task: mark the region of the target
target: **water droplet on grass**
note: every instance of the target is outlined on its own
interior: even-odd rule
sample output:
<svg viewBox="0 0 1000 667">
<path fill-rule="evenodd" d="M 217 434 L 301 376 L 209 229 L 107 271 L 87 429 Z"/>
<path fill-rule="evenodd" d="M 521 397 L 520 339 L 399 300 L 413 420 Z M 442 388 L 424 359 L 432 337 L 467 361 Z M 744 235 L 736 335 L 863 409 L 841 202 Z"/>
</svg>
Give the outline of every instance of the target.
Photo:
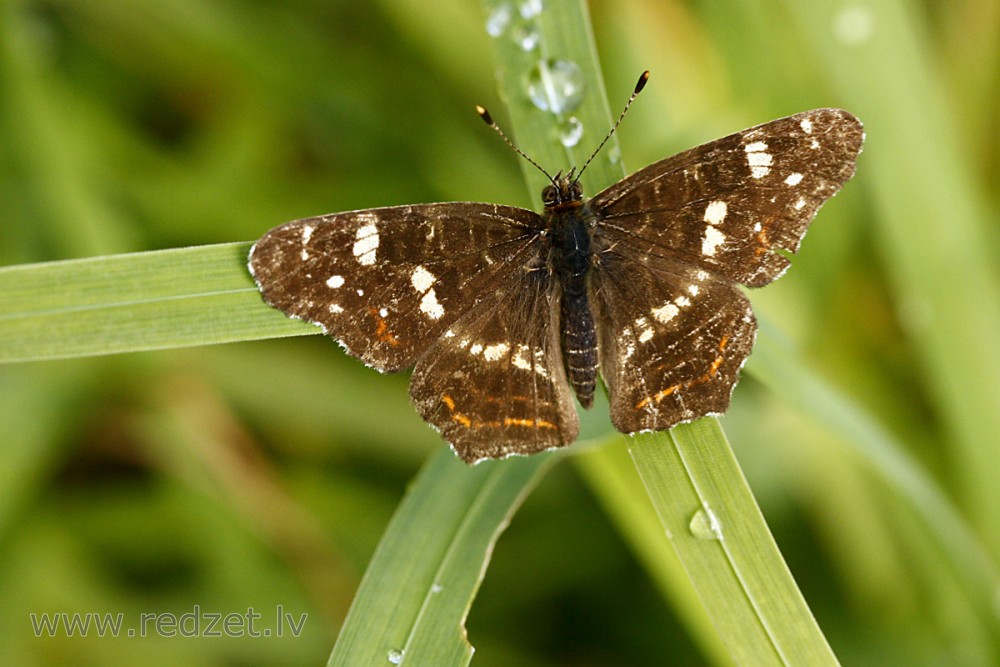
<svg viewBox="0 0 1000 667">
<path fill-rule="evenodd" d="M 574 61 L 549 59 L 538 63 L 529 75 L 527 88 L 530 99 L 539 109 L 557 114 L 562 114 L 575 110 L 582 101 L 584 93 L 583 72 Z"/>
<path fill-rule="evenodd" d="M 689 529 L 693 536 L 699 539 L 708 540 L 722 540 L 722 528 L 718 518 L 709 507 L 705 506 L 696 510 L 689 523 Z"/>
<path fill-rule="evenodd" d="M 523 19 L 531 19 L 541 14 L 543 8 L 543 4 L 542 0 L 523 0 L 519 6 L 519 12 Z"/>
<path fill-rule="evenodd" d="M 493 37 L 498 37 L 503 34 L 510 25 L 513 14 L 513 9 L 511 5 L 507 3 L 500 3 L 493 8 L 489 13 L 486 20 L 486 32 Z"/>
<path fill-rule="evenodd" d="M 534 50 L 540 42 L 541 35 L 537 27 L 529 24 L 518 28 L 515 32 L 514 39 L 523 51 L 528 52 Z"/>
<path fill-rule="evenodd" d="M 567 147 L 572 147 L 578 144 L 584 132 L 584 128 L 582 122 L 574 116 L 572 116 L 560 124 L 560 140 L 563 145 Z"/>
</svg>

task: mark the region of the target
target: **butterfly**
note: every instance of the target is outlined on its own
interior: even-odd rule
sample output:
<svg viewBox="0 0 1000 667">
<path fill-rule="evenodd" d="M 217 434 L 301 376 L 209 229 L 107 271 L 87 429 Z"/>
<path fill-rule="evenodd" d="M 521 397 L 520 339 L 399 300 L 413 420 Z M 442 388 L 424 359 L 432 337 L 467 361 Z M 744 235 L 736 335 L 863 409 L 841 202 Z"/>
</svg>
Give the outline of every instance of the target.
<svg viewBox="0 0 1000 667">
<path fill-rule="evenodd" d="M 580 426 L 573 397 L 589 409 L 600 377 L 608 390 L 612 424 L 623 433 L 659 430 L 726 410 L 740 370 L 755 343 L 756 323 L 749 301 L 739 286 L 759 287 L 774 281 L 790 266 L 778 249 L 795 253 L 816 211 L 853 176 L 864 138 L 863 125 L 850 113 L 837 109 L 816 109 L 773 121 L 721 138 L 649 165 L 585 200 L 576 169 L 554 175 L 542 193 L 543 213 L 489 203 L 440 203 L 367 209 L 296 220 L 268 231 L 250 250 L 249 268 L 266 302 L 292 317 L 318 324 L 350 354 L 383 373 L 414 367 L 409 390 L 413 405 L 466 462 L 534 453 L 571 444 Z M 628 104 L 644 86 L 648 73 L 644 73 Z M 499 132 L 484 109 L 481 116 Z"/>
</svg>

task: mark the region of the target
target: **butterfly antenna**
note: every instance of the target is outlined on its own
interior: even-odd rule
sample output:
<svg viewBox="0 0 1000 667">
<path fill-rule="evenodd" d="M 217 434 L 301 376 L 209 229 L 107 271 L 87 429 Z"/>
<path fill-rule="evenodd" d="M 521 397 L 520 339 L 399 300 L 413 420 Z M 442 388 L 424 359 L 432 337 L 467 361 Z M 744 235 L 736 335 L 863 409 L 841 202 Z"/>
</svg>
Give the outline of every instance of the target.
<svg viewBox="0 0 1000 667">
<path fill-rule="evenodd" d="M 643 89 L 651 73 L 647 70 L 642 73 L 636 84 L 634 90 L 617 120 L 611 129 L 599 145 L 590 156 L 577 174 L 575 180 L 578 181 L 584 171 L 591 162 L 601 150 L 614 133 L 624 118 L 632 103 Z"/>
<path fill-rule="evenodd" d="M 485 123 L 498 133 L 504 142 L 513 150 L 546 176 L 553 185 L 557 185 L 555 179 L 544 169 L 530 157 L 521 150 L 511 141 L 497 124 L 493 120 L 489 113 L 484 107 L 477 105 L 476 110 Z"/>
</svg>

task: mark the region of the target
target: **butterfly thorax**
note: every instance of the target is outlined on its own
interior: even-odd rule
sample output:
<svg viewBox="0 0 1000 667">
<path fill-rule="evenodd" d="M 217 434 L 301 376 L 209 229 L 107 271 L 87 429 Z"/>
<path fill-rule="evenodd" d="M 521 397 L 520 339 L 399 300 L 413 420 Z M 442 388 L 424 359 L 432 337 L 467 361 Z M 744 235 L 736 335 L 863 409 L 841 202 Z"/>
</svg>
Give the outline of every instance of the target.
<svg viewBox="0 0 1000 667">
<path fill-rule="evenodd" d="M 554 184 L 543 191 L 547 229 L 547 264 L 558 286 L 560 302 L 560 325 L 563 359 L 568 378 L 581 404 L 588 409 L 592 404 L 596 383 L 598 362 L 596 329 L 588 297 L 588 280 L 592 263 L 592 236 L 594 217 L 582 196 L 582 189 L 571 173 L 567 176 L 557 175 Z"/>
</svg>

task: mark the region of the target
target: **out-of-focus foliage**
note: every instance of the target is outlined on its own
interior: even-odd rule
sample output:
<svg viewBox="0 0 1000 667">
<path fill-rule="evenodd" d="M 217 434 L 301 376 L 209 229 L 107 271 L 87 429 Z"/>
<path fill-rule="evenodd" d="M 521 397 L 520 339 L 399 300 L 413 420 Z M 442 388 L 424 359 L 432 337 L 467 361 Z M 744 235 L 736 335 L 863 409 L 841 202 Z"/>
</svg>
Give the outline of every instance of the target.
<svg viewBox="0 0 1000 667">
<path fill-rule="evenodd" d="M 407 405 L 405 376 L 380 377 L 318 337 L 0 367 L 0 643 L 10 664 L 314 664 L 325 661 L 365 566 L 416 468 L 442 444 Z M 255 238 L 281 221 L 326 212 L 414 202 L 475 200 L 534 206 L 515 157 L 480 123 L 471 106 L 486 103 L 502 121 L 482 8 L 473 2 L 262 2 L 171 0 L 8 0 L 0 4 L 0 263 L 6 265 Z M 856 179 L 822 211 L 788 277 L 751 297 L 766 328 L 891 434 L 956 505 L 991 559 L 1000 557 L 997 411 L 982 408 L 996 392 L 997 332 L 986 327 L 996 312 L 1000 34 L 998 2 L 850 3 L 648 2 L 593 2 L 593 23 L 613 107 L 623 102 L 638 73 L 648 67 L 654 76 L 618 134 L 628 169 L 761 121 L 818 106 L 846 106 L 868 123 L 869 139 Z M 975 664 L 997 654 L 997 619 L 976 614 L 910 505 L 830 431 L 747 376 L 736 393 L 725 427 L 788 562 L 837 655 L 847 664 Z M 619 665 L 702 664 L 706 661 L 619 532 L 624 522 L 596 501 L 587 480 L 564 460 L 542 480 L 499 543 L 468 623 L 478 665 Z M 31 613 L 123 613 L 124 627 L 139 630 L 142 613 L 261 613 L 257 628 L 276 631 L 278 606 L 295 619 L 309 614 L 300 637 L 169 638 L 147 623 L 146 638 L 34 637 Z M 977 290 L 962 289 L 963 270 Z"/>
</svg>

